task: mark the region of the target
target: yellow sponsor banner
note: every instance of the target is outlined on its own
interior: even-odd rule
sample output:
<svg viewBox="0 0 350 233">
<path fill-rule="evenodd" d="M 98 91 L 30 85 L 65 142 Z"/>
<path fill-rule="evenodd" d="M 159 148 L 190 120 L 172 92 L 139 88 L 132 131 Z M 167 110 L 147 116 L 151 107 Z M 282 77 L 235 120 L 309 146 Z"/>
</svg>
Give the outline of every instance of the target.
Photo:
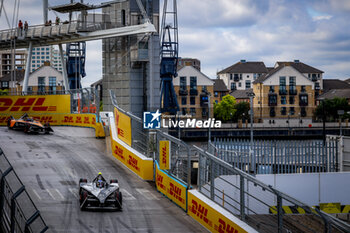
<svg viewBox="0 0 350 233">
<path fill-rule="evenodd" d="M 118 159 L 120 161 L 126 166 L 140 177 L 145 180 L 153 180 L 153 160 L 147 159 L 149 160 L 145 160 L 141 158 L 113 139 L 112 135 L 111 137 L 112 153 L 114 157 Z"/>
<path fill-rule="evenodd" d="M 131 125 L 131 121 L 130 117 L 126 115 L 120 111 L 119 112 L 117 108 L 114 108 L 114 114 L 116 122 L 118 138 L 122 140 L 124 142 L 131 146 L 132 138 Z"/>
<path fill-rule="evenodd" d="M 332 214 L 333 213 L 341 213 L 341 204 L 339 203 L 320 203 L 320 209 L 325 212 L 328 213 Z"/>
<path fill-rule="evenodd" d="M 65 113 L 70 112 L 70 95 L 30 95 L 26 96 L 0 96 L 0 114 L 8 114 L 12 115 L 18 113 L 26 113 L 30 114 L 39 113 Z"/>
<path fill-rule="evenodd" d="M 187 209 L 186 196 L 187 198 L 187 190 L 186 186 L 181 183 L 170 176 L 159 168 L 158 164 L 156 164 L 156 184 L 157 190 L 166 196 L 186 211 Z"/>
<path fill-rule="evenodd" d="M 205 227 L 211 232 L 228 233 L 242 233 L 247 231 L 242 228 L 219 212 L 194 195 L 190 192 L 188 192 L 188 214 Z"/>
<path fill-rule="evenodd" d="M 170 147 L 170 141 L 159 141 L 159 165 L 160 169 L 165 170 L 169 170 L 170 168 Z"/>
</svg>

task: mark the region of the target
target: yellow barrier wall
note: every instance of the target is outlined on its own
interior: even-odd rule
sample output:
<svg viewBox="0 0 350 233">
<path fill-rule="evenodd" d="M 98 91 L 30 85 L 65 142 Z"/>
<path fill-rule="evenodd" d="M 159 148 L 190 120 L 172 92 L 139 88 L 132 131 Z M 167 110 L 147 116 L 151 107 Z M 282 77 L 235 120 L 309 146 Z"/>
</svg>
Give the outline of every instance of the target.
<svg viewBox="0 0 350 233">
<path fill-rule="evenodd" d="M 257 232 L 246 224 L 242 222 L 247 227 L 244 227 L 248 229 L 244 229 L 240 226 L 235 223 L 226 216 L 216 210 L 207 204 L 201 199 L 192 193 L 192 191 L 188 191 L 188 214 L 205 227 L 212 232 L 226 233 Z M 241 222 L 239 219 L 236 220 Z"/>
<path fill-rule="evenodd" d="M 187 201 L 186 203 L 187 195 L 187 186 L 181 183 L 170 176 L 165 172 L 161 170 L 160 169 L 158 164 L 156 161 L 156 184 L 157 190 L 166 196 L 174 202 L 179 206 L 186 211 L 187 211 Z"/>
<path fill-rule="evenodd" d="M 33 96 L 27 95 L 29 96 L 0 96 L 0 114 L 5 113 L 11 115 L 18 113 L 18 114 L 29 113 L 70 113 L 70 95 L 31 95 Z"/>
<path fill-rule="evenodd" d="M 119 111 L 118 110 L 117 108 L 114 108 L 114 112 L 116 127 L 117 127 L 118 137 L 120 139 L 124 142 L 130 146 L 131 146 L 132 136 L 131 124 L 131 120 L 130 117 Z"/>
</svg>

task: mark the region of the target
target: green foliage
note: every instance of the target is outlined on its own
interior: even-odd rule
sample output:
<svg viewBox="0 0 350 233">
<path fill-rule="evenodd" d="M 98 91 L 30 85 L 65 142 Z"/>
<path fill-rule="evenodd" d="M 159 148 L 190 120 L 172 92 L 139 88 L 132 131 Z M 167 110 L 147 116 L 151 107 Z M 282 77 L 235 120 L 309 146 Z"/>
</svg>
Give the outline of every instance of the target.
<svg viewBox="0 0 350 233">
<path fill-rule="evenodd" d="M 236 99 L 232 96 L 231 95 L 227 95 L 222 98 L 222 101 L 216 104 L 215 102 L 214 107 L 214 116 L 215 118 L 223 121 L 223 122 L 232 121 L 234 116 L 236 112 L 237 111 L 235 107 L 236 103 Z"/>
<path fill-rule="evenodd" d="M 236 112 L 233 119 L 234 121 L 235 122 L 236 122 L 240 119 L 249 119 L 249 115 L 250 105 L 248 102 L 240 102 L 235 105 L 236 111 Z"/>
<path fill-rule="evenodd" d="M 316 109 L 314 114 L 316 118 L 317 119 L 321 121 L 322 121 L 323 117 L 323 105 L 324 107 L 324 112 L 326 117 L 326 121 L 334 122 L 335 120 L 340 118 L 340 117 L 337 112 L 339 110 L 344 110 L 345 114 L 341 117 L 342 119 L 349 118 L 350 116 L 347 112 L 350 111 L 350 107 L 346 99 L 344 98 L 339 98 L 338 97 L 331 99 L 327 99 L 321 102 L 319 106 Z"/>
<path fill-rule="evenodd" d="M 7 89 L 1 90 L 0 88 L 0 96 L 7 95 L 8 95 L 9 91 L 9 89 Z"/>
</svg>

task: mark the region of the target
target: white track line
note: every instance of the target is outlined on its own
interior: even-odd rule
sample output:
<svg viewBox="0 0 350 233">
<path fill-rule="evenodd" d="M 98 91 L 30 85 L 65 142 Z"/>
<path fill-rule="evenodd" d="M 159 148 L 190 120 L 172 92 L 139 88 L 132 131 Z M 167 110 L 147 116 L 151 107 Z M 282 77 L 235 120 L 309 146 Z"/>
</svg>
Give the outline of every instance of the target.
<svg viewBox="0 0 350 233">
<path fill-rule="evenodd" d="M 126 190 L 125 189 L 121 189 L 121 191 L 123 194 L 123 199 L 128 200 L 135 200 L 137 199 Z"/>
</svg>

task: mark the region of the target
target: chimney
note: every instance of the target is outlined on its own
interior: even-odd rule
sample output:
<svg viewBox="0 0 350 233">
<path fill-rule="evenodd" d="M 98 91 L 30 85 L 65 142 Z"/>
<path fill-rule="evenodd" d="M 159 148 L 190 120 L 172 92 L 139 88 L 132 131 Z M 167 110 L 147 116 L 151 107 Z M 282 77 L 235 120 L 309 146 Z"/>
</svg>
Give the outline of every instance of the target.
<svg viewBox="0 0 350 233">
<path fill-rule="evenodd" d="M 300 60 L 294 60 L 294 63 L 300 63 Z"/>
<path fill-rule="evenodd" d="M 242 63 L 246 63 L 246 60 L 243 59 L 239 61 Z"/>
</svg>

